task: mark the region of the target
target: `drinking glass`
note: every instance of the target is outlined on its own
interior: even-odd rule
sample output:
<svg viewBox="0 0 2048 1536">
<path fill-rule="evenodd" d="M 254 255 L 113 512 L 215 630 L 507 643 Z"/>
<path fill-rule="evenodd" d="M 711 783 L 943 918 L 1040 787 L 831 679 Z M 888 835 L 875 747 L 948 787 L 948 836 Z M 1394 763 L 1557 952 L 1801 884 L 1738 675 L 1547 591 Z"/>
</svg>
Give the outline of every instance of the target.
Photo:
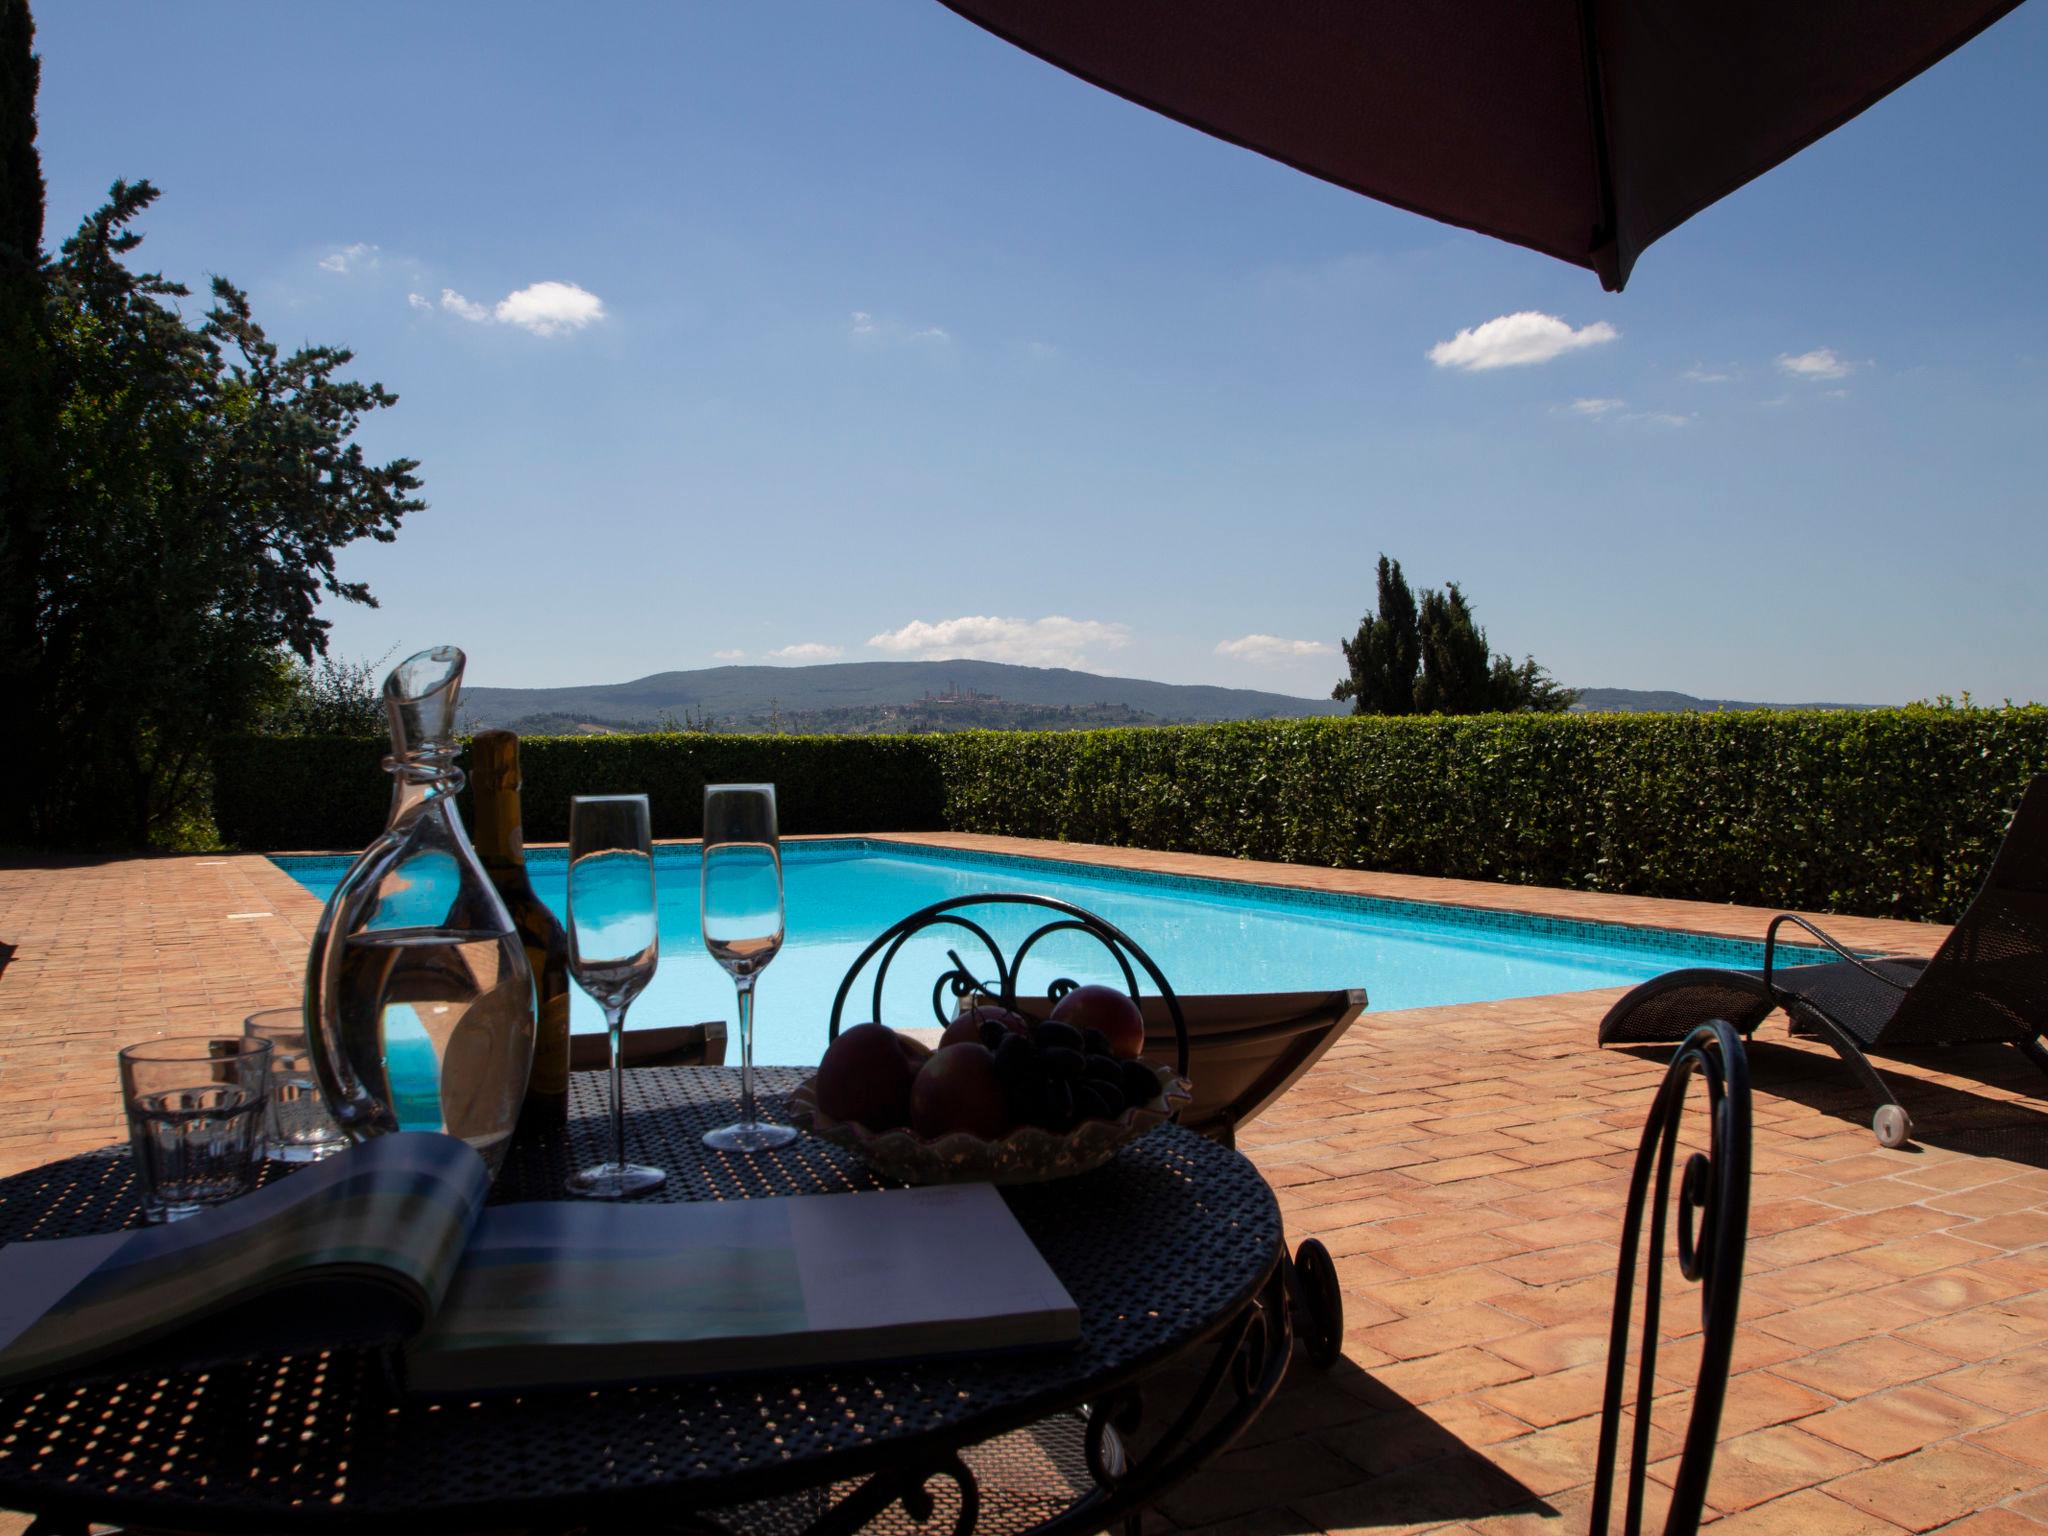
<svg viewBox="0 0 2048 1536">
<path fill-rule="evenodd" d="M 661 1187 L 666 1176 L 662 1169 L 628 1163 L 625 1158 L 621 1053 L 624 1018 L 629 1003 L 652 981 L 658 959 L 658 930 L 648 799 L 643 795 L 577 796 L 571 800 L 567 906 L 570 974 L 604 1011 L 610 1047 L 611 1159 L 573 1174 L 567 1184 L 572 1194 L 599 1199 L 621 1199 Z"/>
<path fill-rule="evenodd" d="M 707 785 L 704 802 L 701 891 L 702 931 L 707 949 L 735 980 L 741 1060 L 741 1116 L 738 1123 L 704 1134 L 705 1145 L 719 1151 L 750 1152 L 780 1147 L 796 1139 L 794 1128 L 757 1120 L 752 1076 L 753 990 L 757 976 L 777 955 L 784 938 L 784 908 L 774 785 L 768 784 Z"/>
<path fill-rule="evenodd" d="M 272 1045 L 267 1039 L 183 1035 L 125 1046 L 118 1053 L 120 1079 L 144 1221 L 154 1224 L 179 1220 L 253 1190 L 265 1156 L 265 1114 Z"/>
<path fill-rule="evenodd" d="M 263 1009 L 249 1015 L 244 1022 L 244 1037 L 268 1040 L 271 1044 L 271 1069 L 266 1123 L 270 1157 L 292 1163 L 317 1161 L 348 1146 L 348 1135 L 327 1109 L 316 1078 L 310 1052 L 304 1009 L 300 1006 Z"/>
</svg>

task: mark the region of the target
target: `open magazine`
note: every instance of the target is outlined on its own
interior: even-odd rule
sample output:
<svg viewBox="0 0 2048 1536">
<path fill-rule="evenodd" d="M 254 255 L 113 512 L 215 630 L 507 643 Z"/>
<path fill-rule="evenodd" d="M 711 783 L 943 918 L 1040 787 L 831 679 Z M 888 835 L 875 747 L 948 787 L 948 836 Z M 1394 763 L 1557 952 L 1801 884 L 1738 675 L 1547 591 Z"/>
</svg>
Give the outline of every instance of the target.
<svg viewBox="0 0 2048 1536">
<path fill-rule="evenodd" d="M 568 1201 L 485 1206 L 490 1178 L 480 1157 L 460 1139 L 426 1132 L 376 1138 L 236 1201 L 175 1224 L 100 1236 L 20 1242 L 0 1248 L 0 1388 L 66 1376 L 180 1368 L 401 1340 L 406 1384 L 427 1393 L 606 1384 L 710 1373 L 1048 1345 L 1078 1338 L 1076 1306 L 991 1185 L 973 1185 L 661 1206 Z"/>
</svg>

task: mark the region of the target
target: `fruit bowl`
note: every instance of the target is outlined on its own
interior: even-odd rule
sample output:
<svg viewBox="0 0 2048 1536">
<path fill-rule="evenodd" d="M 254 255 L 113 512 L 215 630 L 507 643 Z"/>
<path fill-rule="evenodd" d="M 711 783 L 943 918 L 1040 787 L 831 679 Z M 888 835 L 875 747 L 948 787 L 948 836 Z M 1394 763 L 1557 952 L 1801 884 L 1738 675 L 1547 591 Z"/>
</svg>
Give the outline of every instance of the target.
<svg viewBox="0 0 2048 1536">
<path fill-rule="evenodd" d="M 1159 1080 L 1160 1092 L 1150 1103 L 1125 1109 L 1117 1118 L 1085 1118 L 1063 1133 L 1025 1124 L 992 1141 L 959 1131 L 928 1140 L 902 1128 L 876 1132 L 856 1122 L 835 1120 L 817 1107 L 815 1074 L 796 1089 L 788 1101 L 789 1121 L 821 1138 L 856 1151 L 882 1175 L 913 1185 L 967 1182 L 1013 1185 L 1046 1182 L 1085 1173 L 1109 1161 L 1119 1148 L 1172 1117 L 1192 1097 L 1190 1085 L 1170 1067 L 1146 1062 Z"/>
</svg>

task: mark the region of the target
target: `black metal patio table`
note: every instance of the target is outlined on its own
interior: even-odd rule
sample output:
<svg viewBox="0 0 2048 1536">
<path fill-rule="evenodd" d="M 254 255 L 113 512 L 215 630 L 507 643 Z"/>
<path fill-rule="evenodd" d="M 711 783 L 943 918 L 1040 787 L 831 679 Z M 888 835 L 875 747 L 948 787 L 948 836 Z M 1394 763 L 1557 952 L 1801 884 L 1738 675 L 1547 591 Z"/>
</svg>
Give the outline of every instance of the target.
<svg viewBox="0 0 2048 1536">
<path fill-rule="evenodd" d="M 1267 1185 L 1239 1154 L 1169 1124 L 1126 1146 L 1109 1165 L 1069 1181 L 1006 1190 L 1011 1207 L 1080 1307 L 1083 1337 L 1070 1347 L 437 1403 L 403 1394 L 378 1352 L 338 1352 L 198 1372 L 0 1393 L 0 1504 L 38 1514 L 37 1531 L 78 1531 L 91 1519 L 182 1531 L 806 1529 L 824 1534 L 939 1517 L 956 1533 L 999 1527 L 1062 1533 L 1098 1530 L 1156 1498 L 1226 1447 L 1278 1390 L 1292 1349 L 1279 1211 Z M 738 1073 L 722 1068 L 653 1068 L 627 1073 L 628 1153 L 670 1172 L 659 1200 L 730 1199 L 885 1187 L 856 1155 L 807 1135 L 783 1151 L 733 1158 L 703 1149 L 700 1133 L 734 1118 Z M 139 1220 L 125 1148 L 80 1155 L 0 1180 L 0 1241 L 118 1230 Z M 569 1169 L 596 1158 L 607 1129 L 601 1076 L 577 1074 L 568 1131 L 515 1147 L 493 1190 L 493 1203 L 559 1197 Z M 1002 1448 L 1031 1438 L 1081 1477 L 1046 1480 L 1064 1490 L 1053 1508 L 985 1485 Z M 803 1074 L 770 1068 L 756 1075 L 772 1113 Z"/>
</svg>

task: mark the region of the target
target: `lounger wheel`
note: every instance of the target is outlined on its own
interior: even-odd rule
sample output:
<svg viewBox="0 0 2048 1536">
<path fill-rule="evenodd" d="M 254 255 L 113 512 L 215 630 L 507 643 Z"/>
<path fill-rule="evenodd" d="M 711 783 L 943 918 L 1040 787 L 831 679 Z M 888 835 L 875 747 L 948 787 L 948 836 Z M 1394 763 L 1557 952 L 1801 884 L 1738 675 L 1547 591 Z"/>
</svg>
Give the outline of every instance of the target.
<svg viewBox="0 0 2048 1536">
<path fill-rule="evenodd" d="M 1912 1136 L 1912 1123 L 1909 1115 L 1903 1107 L 1895 1103 L 1878 1106 L 1873 1117 L 1873 1128 L 1880 1144 L 1887 1148 L 1897 1148 L 1905 1145 Z"/>
<path fill-rule="evenodd" d="M 1342 1292 L 1333 1258 L 1321 1242 L 1313 1238 L 1302 1241 L 1293 1259 L 1294 1290 L 1300 1316 L 1297 1332 L 1310 1363 L 1320 1370 L 1327 1370 L 1341 1358 L 1344 1333 Z"/>
</svg>

